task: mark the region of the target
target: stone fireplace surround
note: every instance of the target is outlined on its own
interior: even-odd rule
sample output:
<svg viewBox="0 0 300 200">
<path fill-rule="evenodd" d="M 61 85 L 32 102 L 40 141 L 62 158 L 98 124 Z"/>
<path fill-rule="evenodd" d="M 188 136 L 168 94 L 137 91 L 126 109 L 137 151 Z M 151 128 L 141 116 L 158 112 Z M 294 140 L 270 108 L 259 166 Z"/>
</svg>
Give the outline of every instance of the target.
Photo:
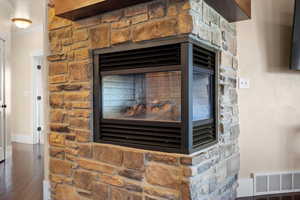
<svg viewBox="0 0 300 200">
<path fill-rule="evenodd" d="M 234 24 L 230 24 L 217 13 L 201 0 L 158 0 L 130 7 L 74 22 L 56 17 L 54 8 L 50 4 L 48 23 L 50 47 L 49 64 L 49 77 L 50 125 L 49 142 L 51 195 L 53 200 L 97 199 L 102 200 L 202 200 L 235 199 L 239 166 L 239 151 L 238 144 L 239 126 L 236 84 L 237 80 L 236 37 L 236 32 Z M 92 58 L 89 50 L 109 47 L 123 43 L 132 43 L 148 41 L 154 39 L 178 36 L 187 34 L 196 39 L 221 51 L 219 73 L 219 98 L 219 140 L 218 144 L 199 152 L 189 155 L 173 154 L 142 150 L 111 145 L 93 143 L 92 122 Z"/>
</svg>

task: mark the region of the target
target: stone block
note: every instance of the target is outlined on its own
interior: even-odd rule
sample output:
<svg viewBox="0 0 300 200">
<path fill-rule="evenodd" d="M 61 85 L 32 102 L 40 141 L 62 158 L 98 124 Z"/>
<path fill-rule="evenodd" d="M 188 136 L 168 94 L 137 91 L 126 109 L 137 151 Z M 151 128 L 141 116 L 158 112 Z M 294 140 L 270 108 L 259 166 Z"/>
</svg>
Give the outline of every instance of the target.
<svg viewBox="0 0 300 200">
<path fill-rule="evenodd" d="M 125 28 L 123 29 L 113 30 L 111 33 L 111 43 L 112 45 L 116 44 L 123 43 L 127 42 L 131 40 L 131 30 L 129 28 Z"/>
<path fill-rule="evenodd" d="M 109 47 L 110 45 L 110 25 L 108 24 L 104 24 L 99 26 L 98 26 L 91 29 L 90 30 L 91 46 L 92 49 L 101 48 Z"/>
<path fill-rule="evenodd" d="M 93 158 L 96 160 L 110 164 L 117 166 L 121 166 L 123 162 L 123 151 L 116 147 L 109 146 L 95 145 L 93 147 Z"/>
<path fill-rule="evenodd" d="M 122 18 L 124 14 L 123 10 L 119 10 L 111 12 L 110 12 L 101 16 L 101 22 L 104 23 L 109 23 L 118 21 Z"/>
<path fill-rule="evenodd" d="M 77 162 L 79 166 L 83 169 L 90 170 L 103 173 L 109 174 L 113 174 L 115 172 L 115 168 L 111 166 L 98 162 L 90 160 L 82 159 L 78 159 Z"/>
<path fill-rule="evenodd" d="M 142 196 L 134 194 L 135 193 L 131 193 L 127 191 L 115 188 L 112 188 L 111 196 L 111 200 L 141 200 L 143 199 Z"/>
<path fill-rule="evenodd" d="M 153 161 L 163 163 L 170 165 L 177 165 L 179 164 L 179 160 L 178 157 L 174 156 L 170 154 L 153 153 L 147 153 L 146 155 L 146 159 L 149 161 Z"/>
<path fill-rule="evenodd" d="M 64 96 L 65 101 L 86 101 L 90 100 L 90 91 L 81 91 L 79 92 L 66 92 Z"/>
<path fill-rule="evenodd" d="M 128 168 L 129 169 L 143 170 L 144 168 L 144 154 L 140 152 L 126 151 L 124 151 L 124 161 L 123 163 L 124 167 Z"/>
<path fill-rule="evenodd" d="M 89 36 L 89 34 L 87 29 L 78 29 L 80 30 L 73 31 L 73 41 L 76 42 L 84 41 L 88 40 Z"/>
<path fill-rule="evenodd" d="M 90 144 L 78 144 L 79 148 L 79 156 L 86 158 L 92 158 L 92 145 Z"/>
<path fill-rule="evenodd" d="M 149 164 L 146 169 L 146 171 L 145 175 L 146 179 L 149 184 L 156 185 L 160 186 L 174 189 L 178 189 L 180 184 L 180 179 L 182 176 L 182 171 L 177 168 L 173 167 L 169 167 L 165 165 L 155 164 Z"/>
<path fill-rule="evenodd" d="M 129 27 L 131 22 L 129 19 L 125 19 L 121 20 L 117 22 L 112 23 L 111 28 L 114 29 L 120 29 Z"/>
<path fill-rule="evenodd" d="M 120 171 L 119 174 L 119 175 L 127 178 L 141 181 L 143 178 L 143 173 L 139 171 L 126 169 L 124 169 Z"/>
<path fill-rule="evenodd" d="M 133 25 L 136 24 L 144 22 L 148 20 L 149 19 L 148 14 L 140 14 L 142 15 L 133 16 L 131 19 Z"/>
<path fill-rule="evenodd" d="M 50 113 L 50 122 L 59 123 L 65 123 L 67 118 L 66 112 L 64 110 L 60 109 L 54 109 L 56 110 L 52 110 Z"/>
<path fill-rule="evenodd" d="M 93 186 L 93 182 L 95 179 L 94 174 L 91 172 L 86 171 L 82 170 L 76 170 L 74 174 L 74 183 L 77 188 L 89 191 L 91 191 Z"/>
<path fill-rule="evenodd" d="M 70 122 L 69 126 L 72 128 L 76 128 L 80 129 L 89 130 L 90 128 L 90 121 L 89 119 L 81 118 L 70 118 L 69 121 Z"/>
<path fill-rule="evenodd" d="M 64 74 L 68 72 L 68 70 L 67 63 L 65 62 L 52 62 L 54 63 L 50 63 L 49 66 L 49 75 L 51 76 L 55 75 Z"/>
<path fill-rule="evenodd" d="M 57 76 L 53 76 L 49 77 L 49 83 L 53 84 L 66 83 L 68 80 L 68 76 L 66 75 L 55 75 Z"/>
<path fill-rule="evenodd" d="M 155 21 L 151 21 L 136 25 L 133 29 L 132 36 L 133 34 L 133 40 L 136 42 L 141 41 L 148 40 L 170 36 L 177 34 L 177 20 L 175 19 L 160 19 L 162 20 Z"/>
<path fill-rule="evenodd" d="M 100 183 L 96 183 L 96 181 L 93 185 L 93 190 L 92 188 L 93 194 L 92 192 L 93 196 L 92 194 L 94 200 L 110 200 L 109 197 L 109 189 L 108 185 Z"/>
<path fill-rule="evenodd" d="M 179 194 L 178 190 L 163 189 L 156 187 L 146 186 L 144 190 L 145 193 L 149 195 L 165 199 L 170 200 L 179 200 L 180 198 L 180 192 Z"/>
<path fill-rule="evenodd" d="M 54 133 L 50 133 L 49 136 L 49 144 L 53 146 L 62 147 L 64 147 L 65 143 L 65 136 L 61 134 Z"/>
<path fill-rule="evenodd" d="M 90 57 L 89 54 L 89 49 L 87 48 L 81 48 L 83 49 L 78 49 L 74 51 L 74 59 L 77 61 L 85 60 L 89 58 Z"/>
<path fill-rule="evenodd" d="M 65 158 L 65 155 L 64 148 L 60 148 L 50 147 L 49 152 L 50 156 L 54 158 L 63 159 Z"/>
<path fill-rule="evenodd" d="M 125 11 L 125 16 L 127 17 L 136 16 L 134 15 L 139 15 L 147 13 L 147 6 L 146 4 L 142 4 L 140 5 L 128 7 Z"/>
<path fill-rule="evenodd" d="M 99 178 L 101 182 L 114 186 L 121 187 L 125 186 L 124 185 L 124 180 L 122 179 L 118 176 L 113 176 L 101 174 L 100 176 L 99 174 Z"/>
<path fill-rule="evenodd" d="M 62 175 L 67 176 L 71 176 L 73 171 L 73 164 L 70 162 L 64 160 L 60 160 L 51 158 L 50 160 L 49 167 L 50 172 L 54 174 Z"/>
<path fill-rule="evenodd" d="M 69 64 L 70 72 L 70 80 L 74 82 L 81 81 L 87 81 L 89 79 L 90 75 L 90 70 L 89 63 L 87 61 L 83 61 L 81 62 L 73 62 Z"/>
<path fill-rule="evenodd" d="M 155 2 L 150 4 L 148 7 L 150 19 L 158 18 L 163 17 L 166 15 L 166 5 L 164 1 L 157 1 Z"/>
</svg>

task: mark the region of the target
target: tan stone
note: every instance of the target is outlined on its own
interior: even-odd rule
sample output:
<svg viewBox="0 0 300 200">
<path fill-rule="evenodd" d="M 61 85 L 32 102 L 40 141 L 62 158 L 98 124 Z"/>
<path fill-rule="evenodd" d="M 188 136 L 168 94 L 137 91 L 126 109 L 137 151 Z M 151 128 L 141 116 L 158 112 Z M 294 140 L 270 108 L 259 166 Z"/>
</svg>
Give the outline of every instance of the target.
<svg viewBox="0 0 300 200">
<path fill-rule="evenodd" d="M 178 16 L 178 25 L 179 33 L 183 34 L 187 33 L 191 33 L 193 29 L 193 20 L 192 16 L 188 13 L 180 13 Z"/>
<path fill-rule="evenodd" d="M 90 30 L 91 45 L 92 49 L 108 47 L 110 46 L 110 27 L 108 24 L 104 24 L 91 29 Z"/>
<path fill-rule="evenodd" d="M 111 200 L 142 200 L 142 196 L 134 194 L 135 193 L 131 193 L 127 191 L 115 188 L 113 188 L 111 194 Z"/>
<path fill-rule="evenodd" d="M 89 63 L 87 61 L 84 61 L 80 62 L 73 62 L 69 64 L 70 72 L 70 80 L 73 81 L 85 81 L 89 79 L 90 72 L 89 69 Z"/>
<path fill-rule="evenodd" d="M 74 174 L 74 182 L 75 186 L 81 189 L 87 190 L 90 191 L 92 190 L 92 184 L 95 178 L 94 179 L 94 174 L 90 172 L 81 170 L 76 170 Z"/>
<path fill-rule="evenodd" d="M 68 81 L 68 76 L 66 75 L 55 75 L 57 76 L 53 76 L 49 77 L 49 83 L 53 84 L 64 83 Z"/>
<path fill-rule="evenodd" d="M 180 178 L 182 175 L 182 173 L 178 168 L 165 166 L 166 165 L 155 164 L 151 164 L 147 166 L 146 171 L 146 178 L 147 182 L 151 184 L 174 189 L 178 189 L 178 188 L 180 184 Z"/>
<path fill-rule="evenodd" d="M 85 129 L 89 129 L 90 127 L 90 123 L 89 119 L 81 118 L 71 118 L 69 119 L 70 125 L 70 127 L 73 128 Z"/>
<path fill-rule="evenodd" d="M 70 132 L 69 127 L 69 125 L 68 124 L 54 123 L 50 123 L 50 130 L 54 132 L 61 132 L 68 133 Z"/>
<path fill-rule="evenodd" d="M 78 149 L 69 148 L 65 148 L 65 153 L 73 156 L 78 156 Z"/>
<path fill-rule="evenodd" d="M 89 142 L 91 139 L 91 135 L 89 131 L 77 130 L 72 130 L 72 132 L 74 132 L 76 136 L 78 142 Z"/>
<path fill-rule="evenodd" d="M 69 162 L 64 160 L 60 160 L 51 158 L 50 161 L 49 165 L 49 169 L 51 173 L 56 174 L 68 176 L 71 176 L 72 174 L 72 170 L 73 164 Z"/>
<path fill-rule="evenodd" d="M 130 179 L 137 180 L 141 181 L 143 178 L 143 173 L 140 171 L 134 170 L 124 169 L 119 171 L 119 175 Z"/>
<path fill-rule="evenodd" d="M 117 22 L 112 23 L 111 27 L 113 28 L 111 29 L 117 29 L 126 28 L 130 26 L 130 20 L 128 19 L 122 19 L 124 20 L 119 20 L 121 21 Z"/>
<path fill-rule="evenodd" d="M 80 196 L 77 193 L 75 189 L 71 186 L 67 185 L 63 185 L 59 184 L 55 189 L 55 198 L 61 200 L 81 200 Z"/>
<path fill-rule="evenodd" d="M 174 5 L 169 5 L 167 11 L 167 15 L 170 16 L 176 16 L 178 14 L 177 10 L 177 6 L 173 4 Z"/>
<path fill-rule="evenodd" d="M 74 21 L 73 23 L 74 25 L 72 26 L 76 29 L 79 29 L 86 28 L 97 25 L 101 22 L 100 18 L 97 16 L 93 17 L 91 17 L 78 20 Z"/>
<path fill-rule="evenodd" d="M 63 183 L 65 179 L 65 177 L 60 175 L 51 174 L 50 173 L 49 178 L 51 182 L 59 183 Z"/>
<path fill-rule="evenodd" d="M 175 35 L 177 32 L 177 20 L 175 19 L 161 19 L 163 20 L 154 21 L 150 21 L 145 23 L 139 24 L 133 28 L 133 40 L 137 42 L 138 41 L 148 40 L 158 38 L 170 36 Z"/>
<path fill-rule="evenodd" d="M 64 123 L 66 119 L 66 112 L 65 114 L 64 110 L 59 110 L 55 109 L 57 110 L 52 110 L 50 113 L 50 122 L 59 123 Z"/>
<path fill-rule="evenodd" d="M 144 154 L 139 152 L 125 151 L 124 152 L 124 159 L 123 163 L 124 167 L 131 169 L 140 169 L 138 170 L 144 169 Z"/>
<path fill-rule="evenodd" d="M 109 190 L 108 185 L 100 183 L 94 183 L 93 186 L 93 199 L 96 200 L 112 200 L 110 199 L 109 198 Z"/>
<path fill-rule="evenodd" d="M 147 153 L 146 155 L 146 159 L 150 161 L 152 161 L 159 162 L 171 165 L 177 165 L 179 164 L 178 157 L 170 155 L 170 154 L 151 153 Z"/>
<path fill-rule="evenodd" d="M 77 42 L 84 41 L 88 40 L 89 36 L 87 29 L 79 29 L 81 30 L 77 30 L 73 32 L 73 38 L 74 42 Z"/>
<path fill-rule="evenodd" d="M 121 166 L 123 162 L 123 151 L 120 150 L 120 149 L 110 146 L 94 145 L 93 150 L 93 158 L 99 161 L 106 162 L 106 163 L 118 166 Z"/>
<path fill-rule="evenodd" d="M 52 84 L 48 86 L 48 90 L 51 92 L 59 92 L 63 90 L 61 88 L 60 85 L 54 85 Z"/>
<path fill-rule="evenodd" d="M 79 154 L 81 157 L 88 158 L 92 158 L 92 145 L 90 144 L 81 144 L 77 145 L 79 146 Z"/>
<path fill-rule="evenodd" d="M 101 19 L 102 23 L 109 23 L 118 21 L 122 18 L 123 14 L 123 10 L 119 10 L 111 12 L 110 12 L 101 16 Z"/>
<path fill-rule="evenodd" d="M 56 158 L 60 159 L 64 159 L 65 157 L 65 155 L 64 148 L 58 148 L 50 147 L 49 152 L 50 156 Z"/>
<path fill-rule="evenodd" d="M 76 118 L 80 117 L 85 118 L 89 118 L 91 114 L 91 111 L 90 110 L 86 110 L 80 109 L 81 110 L 77 109 L 79 110 L 73 110 L 69 112 L 69 115 L 72 117 L 78 117 Z"/>
<path fill-rule="evenodd" d="M 149 13 L 150 19 L 164 17 L 166 13 L 166 7 L 165 3 L 159 1 L 157 2 L 151 3 L 149 6 Z"/>
<path fill-rule="evenodd" d="M 68 26 L 69 26 L 73 23 L 69 20 L 63 19 L 55 16 L 55 10 L 54 8 L 50 8 L 49 10 L 48 8 L 48 28 L 49 30 L 53 30 Z"/>
<path fill-rule="evenodd" d="M 115 186 L 120 187 L 124 186 L 124 182 L 122 178 L 121 180 L 121 178 L 117 176 L 113 176 L 101 174 L 100 176 L 99 174 L 99 178 L 101 182 L 111 185 Z"/>
<path fill-rule="evenodd" d="M 126 29 L 120 29 L 112 31 L 111 39 L 111 43 L 113 44 L 117 44 L 127 42 L 130 40 L 131 40 L 131 32 L 129 28 L 124 28 Z"/>
<path fill-rule="evenodd" d="M 148 18 L 148 14 L 143 14 L 135 16 L 134 16 L 131 18 L 132 22 L 132 24 L 136 24 L 147 21 L 149 17 Z"/>
<path fill-rule="evenodd" d="M 177 190 L 163 189 L 157 188 L 159 187 L 153 187 L 147 186 L 145 187 L 144 188 L 144 192 L 149 195 L 158 197 L 170 200 L 179 200 L 180 194 Z"/>
<path fill-rule="evenodd" d="M 85 48 L 89 47 L 89 41 L 80 41 L 82 42 L 78 42 L 72 45 L 72 50 L 80 49 L 81 48 Z"/>
<path fill-rule="evenodd" d="M 66 59 L 66 54 L 62 53 L 61 54 L 57 54 L 49 55 L 47 58 L 48 61 L 50 62 L 61 61 Z"/>
<path fill-rule="evenodd" d="M 86 109 L 91 108 L 91 103 L 89 102 L 72 102 L 72 108 L 77 109 Z"/>
<path fill-rule="evenodd" d="M 147 13 L 147 5 L 143 4 L 140 5 L 128 7 L 125 11 L 125 16 L 129 17 L 132 16 L 143 14 Z"/>
<path fill-rule="evenodd" d="M 65 142 L 65 138 L 64 135 L 55 133 L 50 133 L 49 136 L 49 144 L 53 146 L 64 147 Z"/>
<path fill-rule="evenodd" d="M 82 49 L 78 49 L 74 51 L 74 58 L 76 61 L 85 60 L 89 58 L 89 52 L 88 48 L 84 48 Z"/>
<path fill-rule="evenodd" d="M 80 167 L 87 170 L 91 170 L 103 173 L 112 174 L 114 173 L 115 169 L 114 167 L 98 162 L 84 159 L 78 159 L 77 162 Z"/>
<path fill-rule="evenodd" d="M 90 92 L 88 91 L 82 91 L 78 92 L 66 92 L 64 96 L 65 101 L 86 101 L 90 100 Z"/>
<path fill-rule="evenodd" d="M 50 63 L 49 66 L 49 74 L 50 76 L 55 75 L 57 75 L 67 73 L 68 69 L 67 67 L 67 63 L 63 62 L 53 62 L 55 63 Z"/>
</svg>

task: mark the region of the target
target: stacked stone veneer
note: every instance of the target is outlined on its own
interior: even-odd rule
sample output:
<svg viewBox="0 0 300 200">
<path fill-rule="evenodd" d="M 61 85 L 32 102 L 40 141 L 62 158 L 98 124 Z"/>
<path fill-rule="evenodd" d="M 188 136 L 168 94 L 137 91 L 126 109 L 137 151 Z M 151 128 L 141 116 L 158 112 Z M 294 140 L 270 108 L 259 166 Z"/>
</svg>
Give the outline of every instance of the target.
<svg viewBox="0 0 300 200">
<path fill-rule="evenodd" d="M 236 45 L 236 33 L 235 26 L 228 23 L 213 10 L 200 0 L 161 0 L 139 5 L 74 22 L 60 18 L 54 16 L 54 10 L 53 5 L 49 4 L 49 38 L 50 42 L 49 69 L 50 130 L 49 137 L 50 170 L 51 194 L 53 200 L 76 200 L 80 199 L 109 200 L 195 200 L 208 199 L 213 200 L 224 199 L 234 199 L 237 185 L 237 176 L 239 168 L 239 151 L 237 141 L 239 132 L 236 84 L 237 76 Z M 96 144 L 92 142 L 92 125 L 91 121 L 92 105 L 92 62 L 89 49 L 108 47 L 127 42 L 138 42 L 175 35 L 190 34 L 196 39 L 221 50 L 220 63 L 220 107 L 219 144 L 201 152 L 189 156 L 183 155 L 162 153 L 102 144 Z"/>
</svg>

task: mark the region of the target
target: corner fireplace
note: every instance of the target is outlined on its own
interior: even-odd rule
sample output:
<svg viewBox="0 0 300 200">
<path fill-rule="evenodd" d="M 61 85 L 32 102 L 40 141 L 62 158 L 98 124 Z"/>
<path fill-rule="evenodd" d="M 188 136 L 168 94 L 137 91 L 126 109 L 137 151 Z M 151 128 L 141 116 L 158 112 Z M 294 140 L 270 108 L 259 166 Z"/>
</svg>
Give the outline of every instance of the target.
<svg viewBox="0 0 300 200">
<path fill-rule="evenodd" d="M 127 44 L 93 51 L 94 66 L 94 141 L 99 142 L 152 150 L 189 154 L 209 146 L 217 142 L 217 69 L 217 50 L 199 43 L 188 37 L 156 41 L 139 44 Z"/>
</svg>

